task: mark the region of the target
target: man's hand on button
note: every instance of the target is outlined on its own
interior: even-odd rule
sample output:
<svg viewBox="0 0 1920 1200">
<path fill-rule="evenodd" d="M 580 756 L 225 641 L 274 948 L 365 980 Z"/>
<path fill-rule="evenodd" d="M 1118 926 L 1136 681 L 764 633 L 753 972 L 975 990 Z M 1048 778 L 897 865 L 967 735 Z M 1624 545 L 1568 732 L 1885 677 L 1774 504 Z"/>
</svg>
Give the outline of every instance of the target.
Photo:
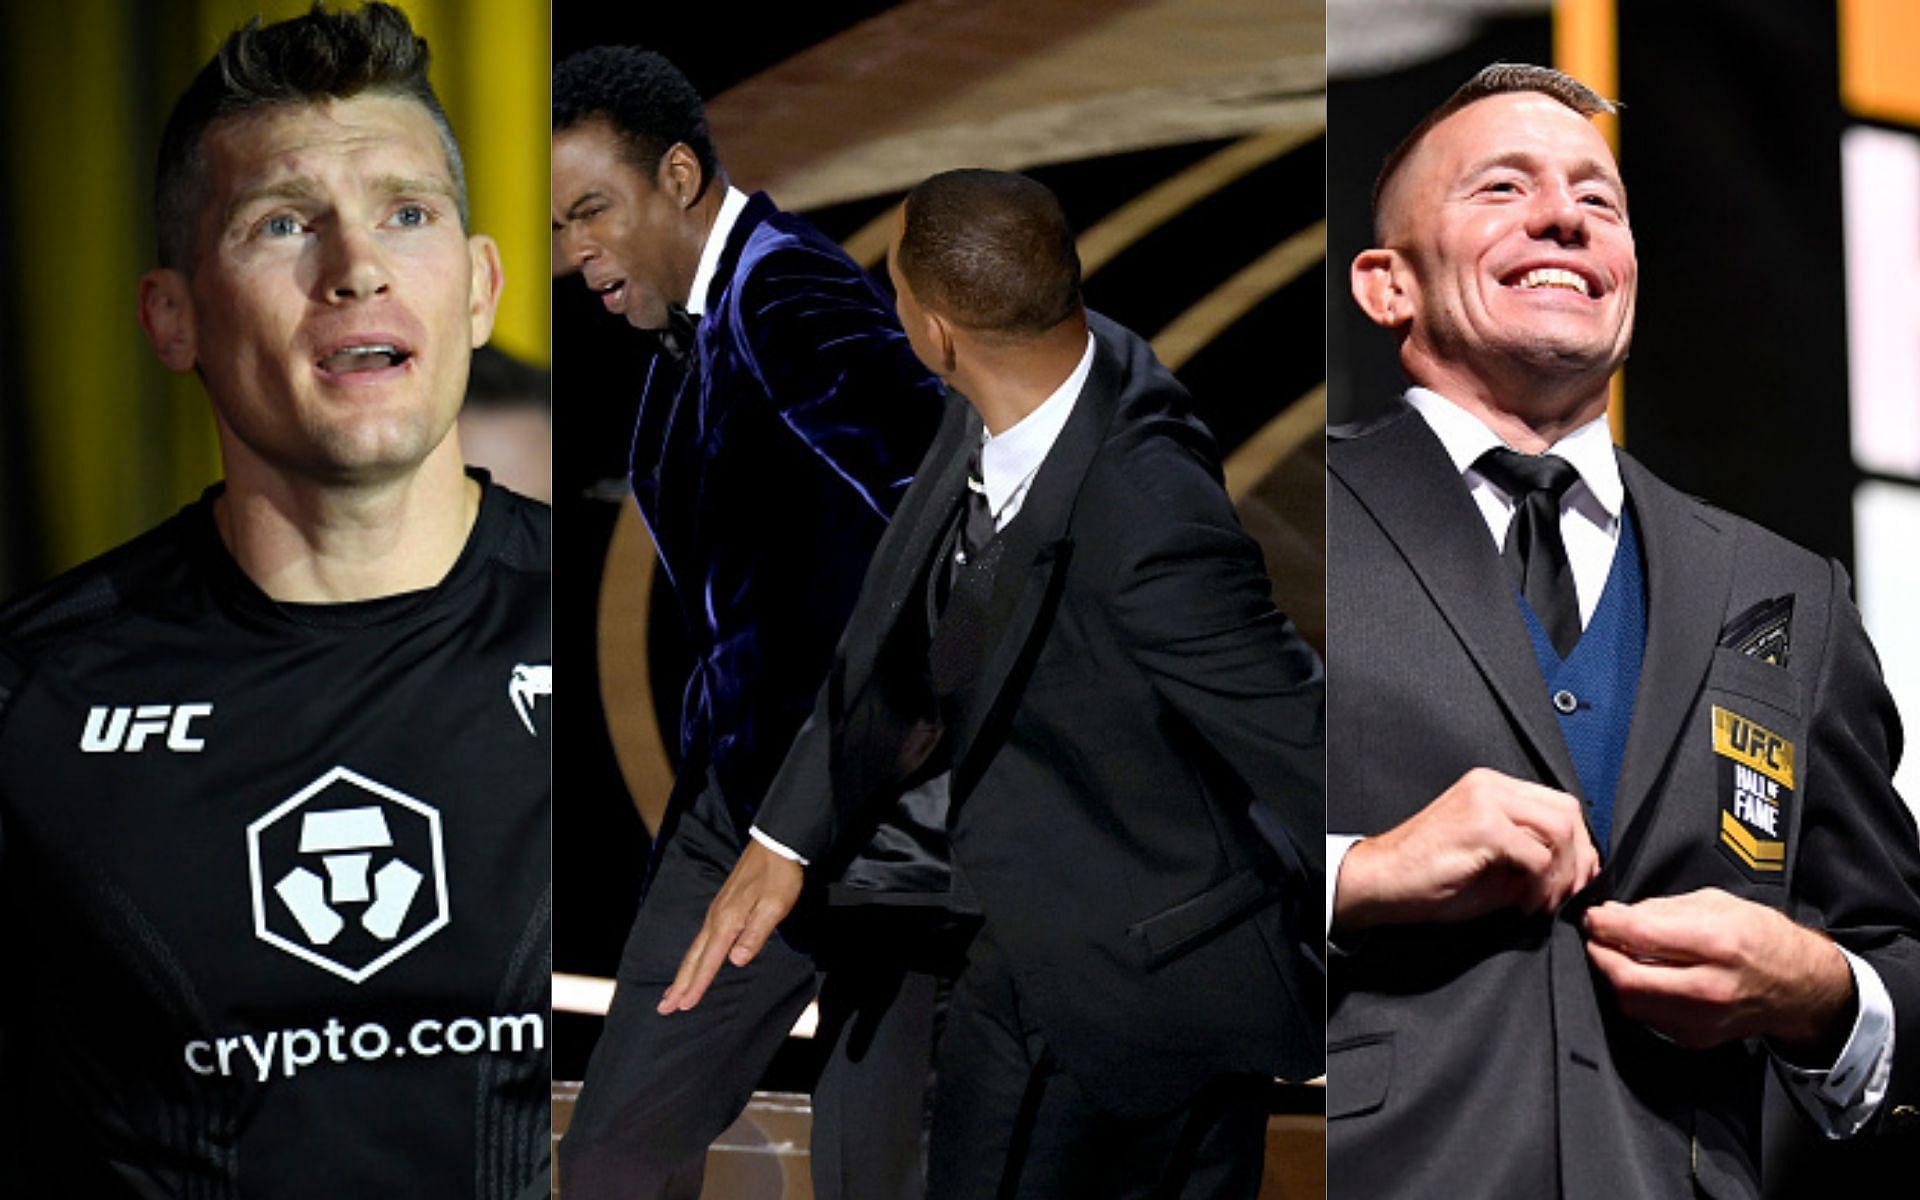
<svg viewBox="0 0 1920 1200">
<path fill-rule="evenodd" d="M 1580 803 L 1574 796 L 1481 767 L 1470 771 L 1417 814 L 1387 832 L 1356 843 L 1343 861 L 1336 883 L 1333 936 L 1382 925 L 1462 921 L 1497 910 L 1552 911 L 1590 882 L 1599 871 L 1599 857 L 1589 835 Z"/>
<path fill-rule="evenodd" d="M 1854 991 L 1851 969 L 1837 947 L 1824 935 L 1795 923 L 1780 912 L 1716 889 L 1704 889 L 1678 896 L 1650 898 L 1630 905 L 1607 901 L 1585 913 L 1589 959 L 1613 987 L 1622 1013 L 1688 1048 L 1706 1048 L 1748 1036 L 1766 1036 L 1787 1062 L 1821 1068 L 1836 1060 L 1853 1023 Z"/>
</svg>

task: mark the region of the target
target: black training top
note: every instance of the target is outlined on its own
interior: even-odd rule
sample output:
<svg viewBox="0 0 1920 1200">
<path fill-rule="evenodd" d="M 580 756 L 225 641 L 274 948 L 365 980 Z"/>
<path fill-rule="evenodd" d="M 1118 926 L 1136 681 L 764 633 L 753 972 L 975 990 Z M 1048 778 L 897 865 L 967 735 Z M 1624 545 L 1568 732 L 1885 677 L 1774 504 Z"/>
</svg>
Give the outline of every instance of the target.
<svg viewBox="0 0 1920 1200">
<path fill-rule="evenodd" d="M 161 526 L 0 611 L 0 1032 L 4 1030 L 0 1196 L 507 1198 L 543 1192 L 548 1146 L 550 943 L 550 511 L 481 479 L 484 501 L 462 557 L 434 589 L 340 606 L 276 604 L 230 558 L 211 519 L 217 488 Z"/>
</svg>

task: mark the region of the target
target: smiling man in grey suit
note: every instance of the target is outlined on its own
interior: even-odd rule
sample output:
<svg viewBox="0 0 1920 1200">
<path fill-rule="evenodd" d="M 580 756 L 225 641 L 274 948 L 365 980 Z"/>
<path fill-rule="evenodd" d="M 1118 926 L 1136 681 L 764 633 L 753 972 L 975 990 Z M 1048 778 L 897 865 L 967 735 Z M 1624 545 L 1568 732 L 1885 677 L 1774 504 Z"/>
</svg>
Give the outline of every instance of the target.
<svg viewBox="0 0 1920 1200">
<path fill-rule="evenodd" d="M 1376 245 L 1352 264 L 1352 294 L 1372 320 L 1395 334 L 1412 391 L 1378 420 L 1332 432 L 1329 536 L 1332 775 L 1329 800 L 1330 845 L 1329 1171 L 1337 1194 L 1395 1197 L 1748 1197 L 1760 1194 L 1759 1117 L 1769 1061 L 1812 1121 L 1844 1137 L 1920 1099 L 1920 858 L 1912 819 L 1890 785 L 1900 728 L 1839 567 L 1670 489 L 1611 446 L 1605 419 L 1609 377 L 1628 352 L 1638 274 L 1625 193 L 1611 152 L 1588 118 L 1612 106 L 1572 79 L 1541 68 L 1498 65 L 1485 70 L 1419 126 L 1386 163 L 1376 193 Z"/>
<path fill-rule="evenodd" d="M 749 962 L 808 880 L 831 879 L 870 822 L 912 781 L 945 772 L 955 865 L 986 915 L 956 989 L 938 1055 L 929 1194 L 936 1200 L 1075 1197 L 1252 1200 L 1261 1175 L 1266 1087 L 1277 1073 L 1299 1078 L 1319 1070 L 1321 972 L 1299 943 L 1318 936 L 1323 768 L 1320 663 L 1274 607 L 1257 546 L 1238 525 L 1221 481 L 1215 447 L 1181 388 L 1138 337 L 1082 308 L 1075 243 L 1054 196 L 1031 179 L 964 170 L 932 177 L 909 195 L 890 262 L 902 321 L 918 357 L 959 395 L 877 552 L 823 694 L 756 819 L 756 829 L 809 863 L 804 870 L 757 840 L 744 851 L 661 1008 L 690 1007 L 724 962 Z"/>
</svg>

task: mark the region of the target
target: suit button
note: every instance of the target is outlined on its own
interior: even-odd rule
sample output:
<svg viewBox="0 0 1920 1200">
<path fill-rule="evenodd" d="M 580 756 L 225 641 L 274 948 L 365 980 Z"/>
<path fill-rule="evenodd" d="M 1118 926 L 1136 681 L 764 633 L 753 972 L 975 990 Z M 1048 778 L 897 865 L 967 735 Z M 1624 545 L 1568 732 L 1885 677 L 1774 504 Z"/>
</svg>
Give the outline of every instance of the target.
<svg viewBox="0 0 1920 1200">
<path fill-rule="evenodd" d="M 1560 689 L 1553 694 L 1552 702 L 1557 711 L 1566 715 L 1571 715 L 1578 707 L 1578 699 L 1570 690 Z"/>
</svg>

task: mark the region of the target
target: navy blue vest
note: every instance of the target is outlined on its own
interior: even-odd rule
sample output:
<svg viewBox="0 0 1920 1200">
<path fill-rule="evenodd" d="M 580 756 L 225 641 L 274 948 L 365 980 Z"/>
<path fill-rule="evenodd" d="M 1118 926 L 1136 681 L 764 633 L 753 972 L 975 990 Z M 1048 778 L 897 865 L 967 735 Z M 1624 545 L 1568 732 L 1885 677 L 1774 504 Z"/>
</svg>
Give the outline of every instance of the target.
<svg viewBox="0 0 1920 1200">
<path fill-rule="evenodd" d="M 1551 703 L 1584 794 L 1591 828 L 1601 857 L 1608 855 L 1614 799 L 1633 711 L 1646 641 L 1647 612 L 1643 570 L 1631 513 L 1623 509 L 1619 539 L 1601 598 L 1577 645 L 1563 662 L 1526 599 L 1515 592 Z"/>
</svg>

